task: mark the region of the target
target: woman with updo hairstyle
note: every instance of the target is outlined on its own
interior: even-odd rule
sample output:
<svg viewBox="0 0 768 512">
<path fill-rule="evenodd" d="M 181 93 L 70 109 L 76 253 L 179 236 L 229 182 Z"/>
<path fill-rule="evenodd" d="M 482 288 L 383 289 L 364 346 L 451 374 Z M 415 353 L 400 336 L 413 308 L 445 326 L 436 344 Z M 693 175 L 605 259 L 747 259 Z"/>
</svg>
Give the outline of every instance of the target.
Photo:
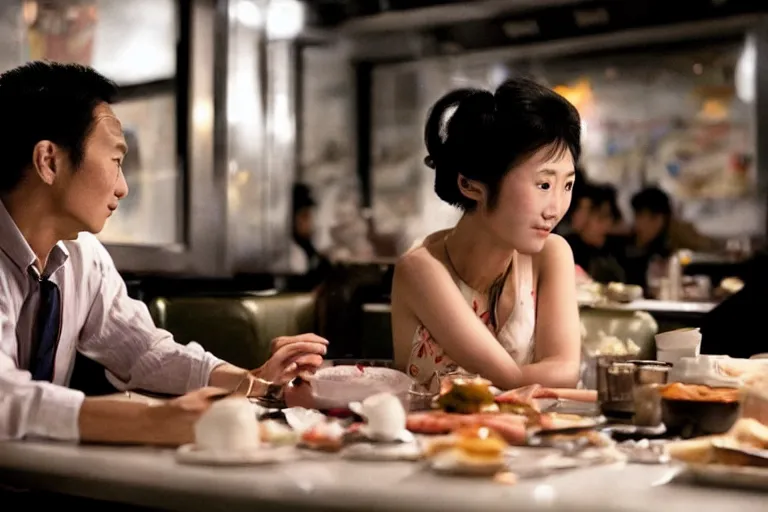
<svg viewBox="0 0 768 512">
<path fill-rule="evenodd" d="M 580 355 L 580 326 L 575 287 L 575 267 L 571 249 L 562 237 L 551 233 L 569 207 L 580 150 L 580 118 L 576 109 L 563 97 L 530 79 L 516 78 L 503 83 L 495 92 L 477 89 L 456 89 L 439 99 L 429 113 L 425 128 L 426 164 L 435 171 L 435 194 L 465 212 L 454 228 L 432 234 L 403 256 L 396 265 L 392 293 L 392 318 L 396 366 L 424 385 L 433 384 L 435 377 L 460 370 L 481 375 L 502 390 L 534 383 L 554 387 L 575 387 L 579 377 Z"/>
</svg>

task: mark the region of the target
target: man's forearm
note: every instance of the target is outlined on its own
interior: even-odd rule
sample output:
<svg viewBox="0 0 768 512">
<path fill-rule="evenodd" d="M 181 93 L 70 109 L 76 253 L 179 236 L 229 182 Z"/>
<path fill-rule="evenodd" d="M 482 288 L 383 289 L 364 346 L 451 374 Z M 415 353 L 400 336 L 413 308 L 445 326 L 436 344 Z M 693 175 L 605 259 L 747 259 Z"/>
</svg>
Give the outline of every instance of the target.
<svg viewBox="0 0 768 512">
<path fill-rule="evenodd" d="M 208 385 L 213 387 L 217 387 L 232 390 L 245 381 L 249 372 L 246 370 L 228 363 L 223 363 L 212 370 L 209 378 Z"/>
<path fill-rule="evenodd" d="M 175 445 L 193 441 L 194 437 L 193 426 L 194 422 L 181 422 L 173 421 L 174 425 L 168 425 L 166 420 L 160 416 L 161 412 L 158 407 L 154 407 L 148 404 L 119 400 L 92 398 L 86 398 L 81 406 L 78 420 L 80 440 L 84 442 L 168 445 Z M 248 371 L 230 364 L 224 363 L 214 368 L 210 375 L 208 385 L 233 390 L 247 379 Z"/>
<path fill-rule="evenodd" d="M 149 419 L 149 404 L 108 399 L 86 398 L 81 405 L 78 421 L 81 442 L 142 444 L 149 443 L 153 435 Z"/>
</svg>

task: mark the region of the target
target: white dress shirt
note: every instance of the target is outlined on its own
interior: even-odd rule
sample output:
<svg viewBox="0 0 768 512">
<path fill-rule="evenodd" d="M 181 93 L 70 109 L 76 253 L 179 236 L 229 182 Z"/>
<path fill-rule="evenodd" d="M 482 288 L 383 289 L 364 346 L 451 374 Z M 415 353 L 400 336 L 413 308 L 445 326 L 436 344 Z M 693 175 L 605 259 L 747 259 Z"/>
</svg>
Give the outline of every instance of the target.
<svg viewBox="0 0 768 512">
<path fill-rule="evenodd" d="M 169 332 L 156 328 L 145 304 L 128 296 L 124 282 L 108 253 L 95 236 L 83 233 L 76 240 L 59 242 L 50 253 L 43 275 L 59 287 L 61 294 L 61 326 L 55 359 L 53 382 L 33 381 L 28 370 L 32 354 L 34 327 L 39 299 L 39 284 L 33 265 L 36 257 L 0 200 L 0 440 L 39 437 L 71 441 L 79 440 L 78 417 L 84 394 L 68 387 L 77 351 L 104 365 L 122 388 L 179 394 L 208 385 L 211 370 L 223 362 L 197 346 L 183 346 L 175 342 Z"/>
</svg>

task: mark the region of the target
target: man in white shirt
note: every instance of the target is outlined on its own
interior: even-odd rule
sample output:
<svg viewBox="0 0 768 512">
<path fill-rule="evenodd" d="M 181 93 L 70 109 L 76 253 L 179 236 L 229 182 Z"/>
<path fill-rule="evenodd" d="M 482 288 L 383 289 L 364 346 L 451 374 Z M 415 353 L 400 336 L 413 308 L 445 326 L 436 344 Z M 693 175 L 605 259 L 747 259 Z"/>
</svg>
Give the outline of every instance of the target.
<svg viewBox="0 0 768 512">
<path fill-rule="evenodd" d="M 123 281 L 106 250 L 95 237 L 128 191 L 121 167 L 127 148 L 120 123 L 108 104 L 118 92 L 115 85 L 91 69 L 82 66 L 36 62 L 0 74 L 0 302 L 0 440 L 37 437 L 63 440 L 176 445 L 192 441 L 194 422 L 209 405 L 211 396 L 224 390 L 251 391 L 252 395 L 264 394 L 271 384 L 282 385 L 301 373 L 320 366 L 328 342 L 312 334 L 274 340 L 272 357 L 260 369 L 249 371 L 230 365 L 197 347 L 177 345 L 170 334 L 155 327 L 145 305 L 128 297 Z M 162 406 L 117 400 L 86 398 L 82 392 L 68 388 L 76 351 L 104 365 L 124 388 L 185 395 Z"/>
</svg>

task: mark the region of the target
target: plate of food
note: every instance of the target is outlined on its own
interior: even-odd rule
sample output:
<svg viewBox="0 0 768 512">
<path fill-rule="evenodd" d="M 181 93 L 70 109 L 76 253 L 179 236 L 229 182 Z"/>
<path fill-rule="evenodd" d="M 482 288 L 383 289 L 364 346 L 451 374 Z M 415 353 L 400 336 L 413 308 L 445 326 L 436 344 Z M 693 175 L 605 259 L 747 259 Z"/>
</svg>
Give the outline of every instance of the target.
<svg viewBox="0 0 768 512">
<path fill-rule="evenodd" d="M 271 420 L 260 423 L 256 417 L 253 404 L 245 397 L 228 397 L 214 402 L 194 425 L 195 441 L 177 448 L 176 459 L 181 463 L 207 465 L 238 465 L 274 463 L 292 460 L 299 457 L 294 445 L 298 438 L 289 426 L 276 423 Z"/>
<path fill-rule="evenodd" d="M 457 430 L 451 435 L 433 439 L 425 446 L 425 453 L 433 470 L 444 473 L 484 476 L 493 475 L 504 469 L 506 461 L 506 452 L 509 447 L 504 438 L 492 429 L 480 426 L 469 426 Z"/>
<path fill-rule="evenodd" d="M 308 379 L 311 386 L 315 409 L 322 410 L 340 408 L 347 408 L 351 402 L 361 402 L 371 396 L 382 393 L 390 393 L 398 397 L 406 408 L 409 400 L 409 394 L 413 381 L 409 376 L 402 372 L 393 369 L 382 367 L 368 367 L 360 365 L 340 365 L 321 369 Z"/>
<path fill-rule="evenodd" d="M 606 424 L 607 420 L 605 416 L 582 416 L 577 414 L 557 413 L 544 413 L 539 416 L 537 423 L 532 425 L 528 430 L 528 435 L 537 435 L 576 434 L 581 432 L 595 430 L 602 427 Z"/>
<path fill-rule="evenodd" d="M 684 470 L 679 474 L 683 478 L 688 478 L 697 483 L 719 486 L 768 490 L 768 427 L 753 418 L 740 418 L 726 434 L 669 443 L 665 448 L 672 458 L 684 464 Z"/>
<path fill-rule="evenodd" d="M 451 413 L 438 410 L 410 413 L 407 418 L 407 429 L 416 434 L 436 436 L 450 434 L 463 428 L 476 427 L 482 427 L 491 428 L 511 445 L 523 445 L 526 441 L 526 428 L 528 421 L 527 416 L 509 413 L 479 413 L 471 414 Z"/>
<path fill-rule="evenodd" d="M 740 405 L 740 390 L 732 388 L 714 388 L 709 386 L 694 384 L 685 384 L 677 382 L 660 387 L 662 420 L 671 434 L 687 438 L 726 433 L 733 426 L 739 417 Z"/>
<path fill-rule="evenodd" d="M 681 476 L 689 478 L 697 483 L 709 486 L 729 487 L 764 491 L 768 490 L 768 468 L 748 466 L 738 466 L 719 464 L 688 464 Z"/>
</svg>

